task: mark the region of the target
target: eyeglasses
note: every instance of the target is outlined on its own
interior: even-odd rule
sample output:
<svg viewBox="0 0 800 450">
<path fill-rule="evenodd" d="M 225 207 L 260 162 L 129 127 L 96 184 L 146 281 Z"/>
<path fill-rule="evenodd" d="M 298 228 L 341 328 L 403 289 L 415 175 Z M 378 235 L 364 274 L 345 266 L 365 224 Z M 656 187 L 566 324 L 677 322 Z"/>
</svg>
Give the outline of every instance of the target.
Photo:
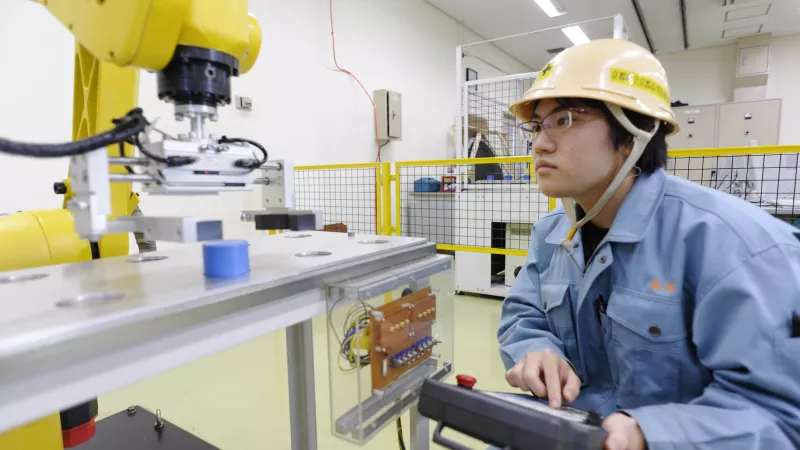
<svg viewBox="0 0 800 450">
<path fill-rule="evenodd" d="M 581 108 L 568 108 L 570 109 L 554 112 L 540 121 L 534 120 L 523 123 L 517 127 L 522 139 L 532 141 L 544 130 L 551 132 L 560 132 L 569 128 L 576 122 L 576 119 L 581 120 L 580 115 L 596 115 L 599 113 L 592 110 Z"/>
</svg>

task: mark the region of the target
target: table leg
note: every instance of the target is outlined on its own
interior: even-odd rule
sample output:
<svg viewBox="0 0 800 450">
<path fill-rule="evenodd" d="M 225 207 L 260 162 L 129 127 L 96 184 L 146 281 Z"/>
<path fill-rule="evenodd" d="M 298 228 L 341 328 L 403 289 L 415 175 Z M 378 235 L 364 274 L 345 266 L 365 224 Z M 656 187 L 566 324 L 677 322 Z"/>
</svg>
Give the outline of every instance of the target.
<svg viewBox="0 0 800 450">
<path fill-rule="evenodd" d="M 317 450 L 314 372 L 312 320 L 308 320 L 291 326 L 286 329 L 290 412 L 291 444 L 291 450 Z"/>
<path fill-rule="evenodd" d="M 430 447 L 430 428 L 429 419 L 426 418 L 419 414 L 416 405 L 410 409 L 410 420 L 411 424 L 410 433 L 410 450 L 428 450 Z"/>
</svg>

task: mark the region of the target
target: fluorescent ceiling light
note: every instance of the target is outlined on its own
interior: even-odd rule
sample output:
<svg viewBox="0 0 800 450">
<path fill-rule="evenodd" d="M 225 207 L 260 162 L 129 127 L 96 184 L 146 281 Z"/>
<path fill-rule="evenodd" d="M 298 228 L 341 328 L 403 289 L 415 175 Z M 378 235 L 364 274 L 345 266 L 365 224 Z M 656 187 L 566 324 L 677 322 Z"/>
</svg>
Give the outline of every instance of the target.
<svg viewBox="0 0 800 450">
<path fill-rule="evenodd" d="M 591 40 L 588 37 L 579 26 L 569 26 L 571 27 L 566 27 L 561 30 L 576 46 L 582 44 L 587 43 Z"/>
<path fill-rule="evenodd" d="M 533 0 L 543 11 L 546 14 L 550 17 L 556 17 L 565 14 L 566 10 L 557 3 L 556 0 Z"/>
</svg>

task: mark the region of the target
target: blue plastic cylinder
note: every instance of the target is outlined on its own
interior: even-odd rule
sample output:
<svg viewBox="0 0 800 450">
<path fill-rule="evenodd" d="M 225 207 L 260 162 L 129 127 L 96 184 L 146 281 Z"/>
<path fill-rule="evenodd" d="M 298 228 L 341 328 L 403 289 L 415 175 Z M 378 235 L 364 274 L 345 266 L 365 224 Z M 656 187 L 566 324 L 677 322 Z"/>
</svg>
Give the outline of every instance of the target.
<svg viewBox="0 0 800 450">
<path fill-rule="evenodd" d="M 248 242 L 243 240 L 222 240 L 204 243 L 203 248 L 204 273 L 206 277 L 221 278 L 236 277 L 250 272 L 249 259 L 249 249 Z"/>
</svg>

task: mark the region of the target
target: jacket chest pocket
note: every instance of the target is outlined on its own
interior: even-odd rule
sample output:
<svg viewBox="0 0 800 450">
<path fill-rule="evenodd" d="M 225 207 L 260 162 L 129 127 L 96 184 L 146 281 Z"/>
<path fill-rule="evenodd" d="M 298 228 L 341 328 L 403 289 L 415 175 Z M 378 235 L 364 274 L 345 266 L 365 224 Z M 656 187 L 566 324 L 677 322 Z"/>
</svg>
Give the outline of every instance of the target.
<svg viewBox="0 0 800 450">
<path fill-rule="evenodd" d="M 550 329 L 559 339 L 563 343 L 565 351 L 565 355 L 576 371 L 576 374 L 583 380 L 582 367 L 579 353 L 574 323 L 574 316 L 570 299 L 570 284 L 541 284 L 541 297 L 545 313 Z"/>
<path fill-rule="evenodd" d="M 681 367 L 688 356 L 683 306 L 679 299 L 657 299 L 617 288 L 611 294 L 606 312 L 611 329 L 611 347 L 608 351 L 610 358 L 614 358 L 617 374 L 619 394 L 619 408 L 633 408 L 655 404 L 681 401 Z"/>
</svg>

